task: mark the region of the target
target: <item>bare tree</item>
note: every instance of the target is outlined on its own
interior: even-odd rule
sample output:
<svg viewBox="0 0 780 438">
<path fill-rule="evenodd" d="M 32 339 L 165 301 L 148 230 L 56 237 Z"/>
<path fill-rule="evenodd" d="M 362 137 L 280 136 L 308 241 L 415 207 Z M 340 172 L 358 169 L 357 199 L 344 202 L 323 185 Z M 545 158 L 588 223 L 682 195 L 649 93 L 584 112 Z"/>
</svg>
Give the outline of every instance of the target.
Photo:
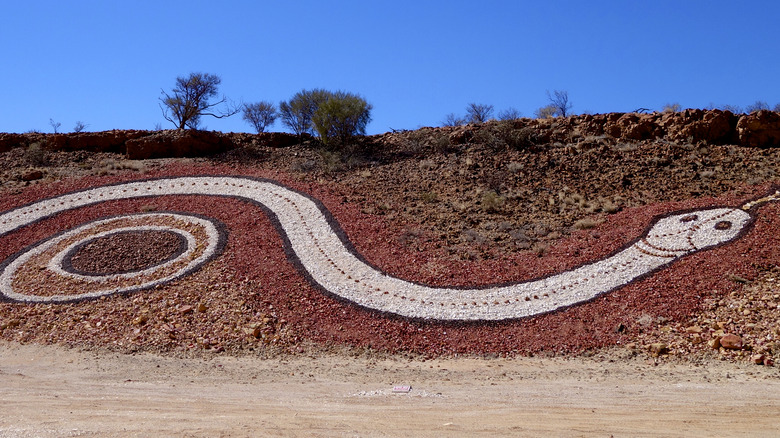
<svg viewBox="0 0 780 438">
<path fill-rule="evenodd" d="M 769 106 L 766 102 L 758 100 L 754 103 L 750 105 L 749 105 L 745 108 L 745 112 L 748 114 L 761 110 L 769 110 Z"/>
<path fill-rule="evenodd" d="M 522 113 L 514 107 L 511 107 L 505 110 L 504 110 L 499 113 L 499 119 L 504 121 L 509 120 L 513 120 L 518 119 L 522 117 Z"/>
<path fill-rule="evenodd" d="M 573 107 L 569 102 L 568 91 L 554 90 L 553 95 L 551 95 L 547 90 L 547 95 L 550 102 L 550 106 L 555 108 L 555 115 L 562 117 L 566 117 L 569 113 L 569 110 Z"/>
<path fill-rule="evenodd" d="M 243 119 L 252 125 L 258 133 L 264 132 L 267 127 L 273 125 L 278 115 L 275 105 L 271 102 L 261 101 L 261 102 L 250 104 L 245 104 L 243 108 Z"/>
<path fill-rule="evenodd" d="M 734 114 L 743 114 L 743 110 L 740 106 L 727 104 L 723 105 L 719 108 L 725 111 L 729 111 Z"/>
<path fill-rule="evenodd" d="M 483 123 L 488 121 L 492 116 L 494 109 L 493 105 L 469 103 L 466 109 L 466 117 L 470 123 Z"/>
<path fill-rule="evenodd" d="M 59 128 L 61 127 L 61 123 L 60 122 L 56 122 L 52 119 L 50 117 L 49 123 L 52 127 L 55 134 L 59 132 Z"/>
<path fill-rule="evenodd" d="M 442 123 L 443 126 L 453 127 L 454 126 L 461 126 L 465 124 L 466 120 L 462 117 L 458 116 L 453 113 L 448 113 L 445 119 Z"/>
<path fill-rule="evenodd" d="M 77 121 L 73 129 L 73 130 L 75 133 L 79 133 L 83 131 L 88 125 L 81 121 Z"/>
<path fill-rule="evenodd" d="M 192 73 L 187 77 L 177 77 L 175 86 L 170 95 L 163 90 L 160 99 L 164 118 L 174 124 L 179 129 L 197 129 L 199 125 L 201 116 L 209 116 L 217 118 L 224 118 L 234 115 L 240 111 L 240 107 L 228 103 L 227 98 L 223 96 L 219 101 L 210 104 L 209 100 L 217 95 L 218 86 L 222 80 L 216 75 L 200 73 Z M 224 109 L 217 109 L 219 105 L 224 105 Z"/>
</svg>

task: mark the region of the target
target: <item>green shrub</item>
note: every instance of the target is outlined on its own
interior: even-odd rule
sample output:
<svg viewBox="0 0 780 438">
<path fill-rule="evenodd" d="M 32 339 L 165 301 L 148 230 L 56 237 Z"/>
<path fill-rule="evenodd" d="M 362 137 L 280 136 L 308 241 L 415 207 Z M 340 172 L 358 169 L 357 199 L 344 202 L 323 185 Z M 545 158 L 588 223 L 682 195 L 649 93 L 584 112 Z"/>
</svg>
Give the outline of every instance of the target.
<svg viewBox="0 0 780 438">
<path fill-rule="evenodd" d="M 303 90 L 297 93 L 287 102 L 282 101 L 279 105 L 279 115 L 283 124 L 290 128 L 295 134 L 300 136 L 305 133 L 314 134 L 314 128 L 312 124 L 312 119 L 320 104 L 327 100 L 330 92 L 320 89 L 315 89 L 311 90 Z"/>
<path fill-rule="evenodd" d="M 354 135 L 364 135 L 366 126 L 370 122 L 372 105 L 358 95 L 341 91 L 333 93 L 329 92 L 327 98 L 319 104 L 312 117 L 312 123 L 324 144 L 329 145 L 346 145 Z"/>
</svg>

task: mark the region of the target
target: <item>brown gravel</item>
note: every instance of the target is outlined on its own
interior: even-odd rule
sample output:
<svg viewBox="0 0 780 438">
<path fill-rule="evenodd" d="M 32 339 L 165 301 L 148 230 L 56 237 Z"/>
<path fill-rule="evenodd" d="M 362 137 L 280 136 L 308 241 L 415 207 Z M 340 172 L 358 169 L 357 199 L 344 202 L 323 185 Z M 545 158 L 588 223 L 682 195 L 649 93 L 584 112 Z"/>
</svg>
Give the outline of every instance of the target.
<svg viewBox="0 0 780 438">
<path fill-rule="evenodd" d="M 106 275 L 139 271 L 158 265 L 174 256 L 185 242 L 175 233 L 163 231 L 125 231 L 94 239 L 77 248 L 69 260 L 70 264 L 76 271 L 89 275 Z"/>
<path fill-rule="evenodd" d="M 3 237 L 0 260 L 55 232 L 101 217 L 153 208 L 197 213 L 223 221 L 230 231 L 226 252 L 199 272 L 158 289 L 87 302 L 53 306 L 0 303 L 0 338 L 22 342 L 61 343 L 132 351 L 143 350 L 182 353 L 197 351 L 263 352 L 317 350 L 336 344 L 355 348 L 436 355 L 447 354 L 591 354 L 604 347 L 622 347 L 617 354 L 688 358 L 718 357 L 751 360 L 753 351 L 777 359 L 778 311 L 775 285 L 780 219 L 777 203 L 761 207 L 754 229 L 735 243 L 680 260 L 669 268 L 594 301 L 559 312 L 521 320 L 486 324 L 448 324 L 409 320 L 378 314 L 337 301 L 312 288 L 286 259 L 281 242 L 270 221 L 254 207 L 237 200 L 216 203 L 197 195 L 111 202 L 62 214 Z M 777 174 L 779 154 L 772 150 L 719 146 L 640 143 L 629 145 L 605 143 L 587 151 L 553 148 L 537 151 L 493 150 L 479 143 L 444 151 L 431 146 L 438 132 L 422 130 L 424 140 L 413 139 L 414 132 L 381 138 L 390 146 L 369 158 L 335 157 L 303 147 L 268 149 L 257 147 L 236 150 L 211 160 L 156 161 L 139 170 L 97 170 L 94 175 L 52 183 L 64 171 L 52 170 L 43 182 L 5 181 L 0 210 L 77 189 L 138 178 L 195 174 L 231 174 L 270 177 L 320 199 L 340 223 L 358 251 L 372 264 L 400 277 L 437 285 L 471 285 L 524 280 L 557 272 L 604 257 L 640 235 L 656 215 L 682 209 L 741 204 L 766 192 Z M 730 332 L 742 336 L 746 345 L 737 351 L 712 349 L 708 342 Z M 415 140 L 422 152 L 405 152 Z"/>
</svg>

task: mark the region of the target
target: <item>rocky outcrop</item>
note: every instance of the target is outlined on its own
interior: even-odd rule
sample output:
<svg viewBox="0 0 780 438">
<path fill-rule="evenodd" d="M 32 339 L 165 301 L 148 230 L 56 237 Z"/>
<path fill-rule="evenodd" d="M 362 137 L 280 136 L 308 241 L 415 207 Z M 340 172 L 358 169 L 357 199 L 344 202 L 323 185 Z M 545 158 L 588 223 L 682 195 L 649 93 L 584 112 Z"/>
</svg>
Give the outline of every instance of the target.
<svg viewBox="0 0 780 438">
<path fill-rule="evenodd" d="M 126 156 L 130 159 L 144 159 L 168 157 L 197 157 L 210 155 L 234 148 L 235 144 L 226 136 L 217 132 L 189 130 L 178 130 L 174 131 L 164 131 L 133 139 L 128 139 L 125 143 Z"/>
<path fill-rule="evenodd" d="M 740 144 L 744 146 L 761 147 L 776 147 L 780 146 L 780 115 L 776 112 L 766 110 L 762 110 L 751 114 L 742 116 L 736 125 L 736 131 Z"/>
<path fill-rule="evenodd" d="M 532 119 L 527 118 L 454 127 L 425 128 L 418 130 L 415 141 L 420 142 L 422 137 L 431 138 L 446 135 L 451 145 L 463 145 L 490 140 L 490 130 L 509 143 L 518 146 L 556 144 L 597 144 L 602 136 L 629 141 L 638 141 L 659 139 L 679 143 L 736 144 L 748 147 L 780 147 L 780 113 L 764 110 L 749 114 L 735 115 L 729 111 L 688 109 L 680 112 L 650 113 L 615 113 L 573 116 L 566 118 Z M 57 134 L 28 133 L 24 134 L 0 133 L 0 152 L 37 143 L 49 150 L 111 152 L 125 153 L 131 159 L 204 156 L 244 146 L 286 147 L 312 140 L 310 135 L 297 136 L 289 133 L 227 133 L 187 130 L 147 131 L 130 130 L 115 130 L 100 132 Z M 407 134 L 393 132 L 372 137 L 374 141 L 392 143 Z"/>
</svg>

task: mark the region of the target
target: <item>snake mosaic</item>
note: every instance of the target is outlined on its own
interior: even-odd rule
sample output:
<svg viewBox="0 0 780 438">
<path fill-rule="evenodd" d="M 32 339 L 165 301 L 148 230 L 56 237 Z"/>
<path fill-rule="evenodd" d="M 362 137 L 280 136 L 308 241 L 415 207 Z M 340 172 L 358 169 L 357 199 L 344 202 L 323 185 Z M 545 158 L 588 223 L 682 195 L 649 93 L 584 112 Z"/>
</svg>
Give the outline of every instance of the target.
<svg viewBox="0 0 780 438">
<path fill-rule="evenodd" d="M 0 214 L 0 238 L 20 228 L 64 211 L 111 200 L 173 195 L 201 195 L 242 199 L 258 205 L 273 219 L 293 260 L 312 282 L 325 291 L 361 307 L 415 319 L 451 321 L 491 321 L 521 318 L 546 313 L 586 302 L 663 268 L 684 256 L 736 240 L 752 223 L 756 206 L 779 198 L 778 192 L 738 208 L 728 207 L 703 209 L 667 215 L 654 221 L 646 232 L 631 244 L 607 257 L 558 274 L 523 282 L 472 288 L 454 287 L 433 287 L 393 277 L 370 265 L 354 250 L 339 226 L 322 204 L 308 195 L 288 188 L 274 181 L 244 177 L 194 176 L 165 178 L 98 187 L 43 200 Z M 8 301 L 58 303 L 142 290 L 181 278 L 220 254 L 230 233 L 216 221 L 207 218 L 177 213 L 158 212 L 108 218 L 83 225 L 44 240 L 10 257 L 0 264 L 0 294 Z M 109 274 L 84 275 L 71 268 L 69 261 L 75 250 L 98 238 L 133 230 L 170 232 L 179 236 L 183 248 L 167 260 L 138 271 Z M 47 282 L 30 284 L 24 280 L 26 270 L 46 270 Z"/>
</svg>

